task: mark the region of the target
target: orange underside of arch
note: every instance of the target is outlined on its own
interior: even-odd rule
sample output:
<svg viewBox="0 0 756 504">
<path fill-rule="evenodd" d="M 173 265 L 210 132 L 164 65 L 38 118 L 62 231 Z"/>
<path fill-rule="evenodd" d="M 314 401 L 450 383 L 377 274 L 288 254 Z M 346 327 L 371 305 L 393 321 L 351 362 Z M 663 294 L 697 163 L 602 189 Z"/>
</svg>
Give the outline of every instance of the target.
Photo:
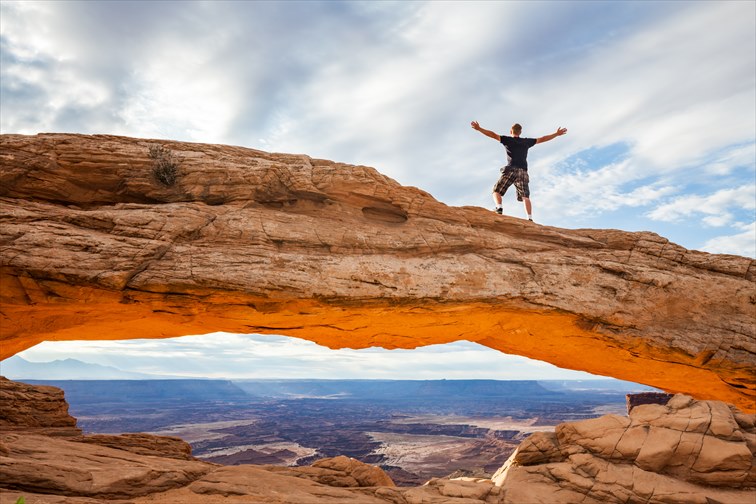
<svg viewBox="0 0 756 504">
<path fill-rule="evenodd" d="M 306 339 L 330 348 L 410 348 L 467 340 L 507 353 L 549 362 L 557 366 L 650 385 L 671 392 L 681 392 L 703 399 L 719 399 L 736 405 L 744 411 L 756 412 L 754 398 L 742 390 L 727 384 L 715 372 L 695 365 L 695 356 L 671 354 L 669 350 L 649 347 L 628 337 L 621 338 L 595 332 L 571 314 L 543 310 L 513 311 L 483 303 L 450 304 L 427 302 L 418 305 L 385 303 L 335 302 L 323 303 L 316 300 L 276 300 L 228 295 L 212 295 L 199 299 L 182 295 L 140 293 L 138 302 L 124 303 L 121 293 L 71 287 L 77 290 L 75 298 L 84 302 L 53 302 L 30 304 L 3 303 L 0 358 L 4 359 L 44 341 L 75 340 L 113 340 L 143 338 L 162 338 L 218 332 L 276 334 Z"/>
</svg>

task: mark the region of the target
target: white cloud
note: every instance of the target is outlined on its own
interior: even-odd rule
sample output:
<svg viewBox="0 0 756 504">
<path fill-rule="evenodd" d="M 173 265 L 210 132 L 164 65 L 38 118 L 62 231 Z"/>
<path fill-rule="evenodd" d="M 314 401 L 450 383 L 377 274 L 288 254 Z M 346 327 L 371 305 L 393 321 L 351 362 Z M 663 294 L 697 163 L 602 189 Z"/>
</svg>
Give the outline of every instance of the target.
<svg viewBox="0 0 756 504">
<path fill-rule="evenodd" d="M 371 379 L 583 379 L 592 377 L 586 373 L 560 369 L 550 364 L 505 354 L 473 343 L 461 341 L 444 345 L 434 345 L 411 350 L 386 350 L 381 348 L 332 350 L 304 340 L 281 336 L 216 333 L 202 336 L 190 336 L 161 340 L 91 341 L 44 342 L 19 354 L 24 359 L 35 362 L 72 358 L 86 362 L 117 367 L 126 371 L 192 377 L 231 378 L 348 378 Z"/>
<path fill-rule="evenodd" d="M 750 141 L 740 145 L 735 145 L 713 156 L 711 160 L 706 161 L 701 168 L 705 174 L 723 177 L 732 174 L 732 172 L 740 168 L 747 167 L 751 173 L 753 168 L 756 164 L 756 142 Z"/>
<path fill-rule="evenodd" d="M 756 258 L 756 221 L 749 224 L 739 226 L 742 230 L 742 232 L 732 235 L 721 236 L 711 239 L 704 243 L 701 249 L 712 253 L 733 254 L 748 257 Z"/>
<path fill-rule="evenodd" d="M 670 222 L 678 221 L 684 218 L 690 218 L 697 214 L 705 214 L 704 222 L 710 225 L 722 226 L 730 223 L 733 218 L 732 209 L 743 209 L 751 211 L 751 217 L 756 209 L 756 184 L 731 189 L 723 189 L 708 195 L 693 194 L 677 197 L 670 202 L 659 206 L 647 214 L 651 219 Z"/>
<path fill-rule="evenodd" d="M 756 42 L 752 16 L 754 8 L 738 2 L 704 3 L 682 2 L 670 13 L 636 28 L 634 32 L 582 57 L 576 57 L 563 72 L 540 81 L 532 93 L 549 105 L 537 116 L 548 121 L 568 120 L 575 138 L 571 147 L 624 142 L 631 146 L 635 170 L 653 172 L 677 169 L 693 162 L 704 153 L 738 141 L 751 139 L 755 120 L 752 114 L 742 114 L 754 106 L 755 64 L 752 50 L 734 51 L 733 47 L 752 48 Z M 722 30 L 712 30 L 712 26 L 723 26 Z"/>
<path fill-rule="evenodd" d="M 550 218 L 583 216 L 603 212 L 609 212 L 628 207 L 641 207 L 646 206 L 662 197 L 675 193 L 678 188 L 656 181 L 646 182 L 633 188 L 627 188 L 638 184 L 645 178 L 632 169 L 630 159 L 595 169 L 580 169 L 565 173 L 561 173 L 557 170 L 539 176 L 532 188 L 534 203 L 540 215 L 546 215 Z"/>
<path fill-rule="evenodd" d="M 229 85 L 213 71 L 202 67 L 212 58 L 212 52 L 206 49 L 176 44 L 168 44 L 157 48 L 155 56 L 146 58 L 132 76 L 133 91 L 126 100 L 119 114 L 123 121 L 123 130 L 138 131 L 145 136 L 170 136 L 178 133 L 186 139 L 200 142 L 219 143 L 225 140 L 228 125 L 235 115 L 233 96 L 229 96 Z M 171 54 L 167 59 L 164 54 Z"/>
</svg>

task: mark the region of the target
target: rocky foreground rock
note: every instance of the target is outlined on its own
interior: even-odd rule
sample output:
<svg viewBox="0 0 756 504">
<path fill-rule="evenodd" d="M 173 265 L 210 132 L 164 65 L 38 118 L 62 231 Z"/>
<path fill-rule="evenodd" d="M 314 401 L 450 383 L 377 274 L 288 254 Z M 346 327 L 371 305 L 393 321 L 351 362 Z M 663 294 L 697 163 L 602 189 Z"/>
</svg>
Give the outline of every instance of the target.
<svg viewBox="0 0 756 504">
<path fill-rule="evenodd" d="M 156 338 L 221 331 L 282 334 L 308 339 L 333 348 L 378 346 L 410 348 L 462 339 L 573 369 L 644 383 L 671 392 L 730 402 L 749 412 L 756 412 L 756 262 L 748 258 L 689 251 L 655 234 L 602 230 L 569 230 L 537 225 L 479 208 L 446 206 L 417 188 L 405 187 L 367 167 L 237 147 L 102 136 L 47 134 L 34 136 L 1 135 L 0 146 L 0 359 L 46 340 Z M 176 172 L 168 177 L 154 147 L 159 145 L 175 162 Z"/>
<path fill-rule="evenodd" d="M 258 503 L 315 504 L 522 504 L 627 503 L 670 504 L 753 504 L 756 500 L 756 415 L 746 414 L 719 401 L 696 401 L 685 395 L 674 396 L 667 405 L 643 405 L 635 407 L 628 417 L 615 415 L 559 425 L 554 432 L 537 432 L 526 439 L 503 467 L 491 478 L 434 479 L 422 486 L 411 488 L 396 487 L 382 470 L 343 456 L 320 460 L 308 467 L 223 466 L 194 459 L 179 439 L 141 434 L 118 436 L 81 436 L 72 417 L 66 423 L 70 431 L 52 430 L 46 436 L 41 428 L 60 427 L 64 409 L 47 407 L 60 402 L 61 390 L 12 382 L 0 377 L 3 400 L 0 404 L 0 503 L 11 503 L 23 495 L 28 504 L 90 504 L 95 502 L 172 504 L 181 503 L 212 504 Z M 34 415 L 12 415 L 19 408 Z"/>
<path fill-rule="evenodd" d="M 686 395 L 676 395 L 665 405 L 643 405 L 633 408 L 628 417 L 613 415 L 556 426 L 555 432 L 538 432 L 527 438 L 507 462 L 491 479 L 507 490 L 505 502 L 550 503 L 558 496 L 558 502 L 579 502 L 589 504 L 611 502 L 716 503 L 756 502 L 756 416 L 746 414 L 720 401 L 696 401 Z"/>
</svg>

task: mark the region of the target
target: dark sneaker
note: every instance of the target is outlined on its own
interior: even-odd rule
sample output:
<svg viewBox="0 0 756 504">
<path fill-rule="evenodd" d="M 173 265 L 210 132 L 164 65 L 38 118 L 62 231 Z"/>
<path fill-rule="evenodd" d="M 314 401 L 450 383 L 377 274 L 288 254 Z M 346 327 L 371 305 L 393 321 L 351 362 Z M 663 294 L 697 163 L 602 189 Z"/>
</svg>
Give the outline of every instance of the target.
<svg viewBox="0 0 756 504">
<path fill-rule="evenodd" d="M 532 218 L 527 219 L 531 222 L 534 222 Z"/>
<path fill-rule="evenodd" d="M 496 213 L 501 215 L 503 213 L 503 209 L 501 208 L 495 208 L 494 210 Z"/>
</svg>

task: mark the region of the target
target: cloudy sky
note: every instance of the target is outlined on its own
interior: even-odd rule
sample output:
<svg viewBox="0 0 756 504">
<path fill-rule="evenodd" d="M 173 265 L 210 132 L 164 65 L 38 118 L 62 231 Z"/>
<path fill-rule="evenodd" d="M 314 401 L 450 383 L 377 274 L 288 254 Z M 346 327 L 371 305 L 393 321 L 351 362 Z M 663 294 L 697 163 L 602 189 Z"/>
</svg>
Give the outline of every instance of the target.
<svg viewBox="0 0 756 504">
<path fill-rule="evenodd" d="M 418 186 L 447 204 L 491 207 L 490 190 L 505 159 L 503 147 L 470 128 L 470 120 L 504 135 L 515 121 L 524 125 L 523 136 L 543 136 L 564 125 L 570 133 L 533 149 L 529 157 L 535 221 L 568 228 L 587 227 L 653 231 L 687 248 L 756 257 L 756 1 L 583 1 L 287 2 L 158 1 L 0 2 L 0 129 L 1 133 L 78 132 L 231 144 L 372 166 L 404 184 Z M 523 208 L 507 193 L 504 212 L 523 218 Z"/>
<path fill-rule="evenodd" d="M 550 364 L 516 356 L 509 356 L 470 342 L 459 342 L 443 345 L 434 345 L 417 350 L 386 350 L 379 348 L 356 350 L 331 350 L 308 341 L 279 336 L 216 333 L 202 336 L 188 336 L 166 340 L 93 341 L 46 342 L 18 355 L 29 361 L 44 362 L 71 357 L 85 362 L 115 367 L 119 369 L 144 373 L 182 377 L 285 379 L 315 378 L 392 379 L 494 379 L 509 380 L 534 379 L 590 379 L 598 377 L 586 373 L 561 369 Z"/>
</svg>

